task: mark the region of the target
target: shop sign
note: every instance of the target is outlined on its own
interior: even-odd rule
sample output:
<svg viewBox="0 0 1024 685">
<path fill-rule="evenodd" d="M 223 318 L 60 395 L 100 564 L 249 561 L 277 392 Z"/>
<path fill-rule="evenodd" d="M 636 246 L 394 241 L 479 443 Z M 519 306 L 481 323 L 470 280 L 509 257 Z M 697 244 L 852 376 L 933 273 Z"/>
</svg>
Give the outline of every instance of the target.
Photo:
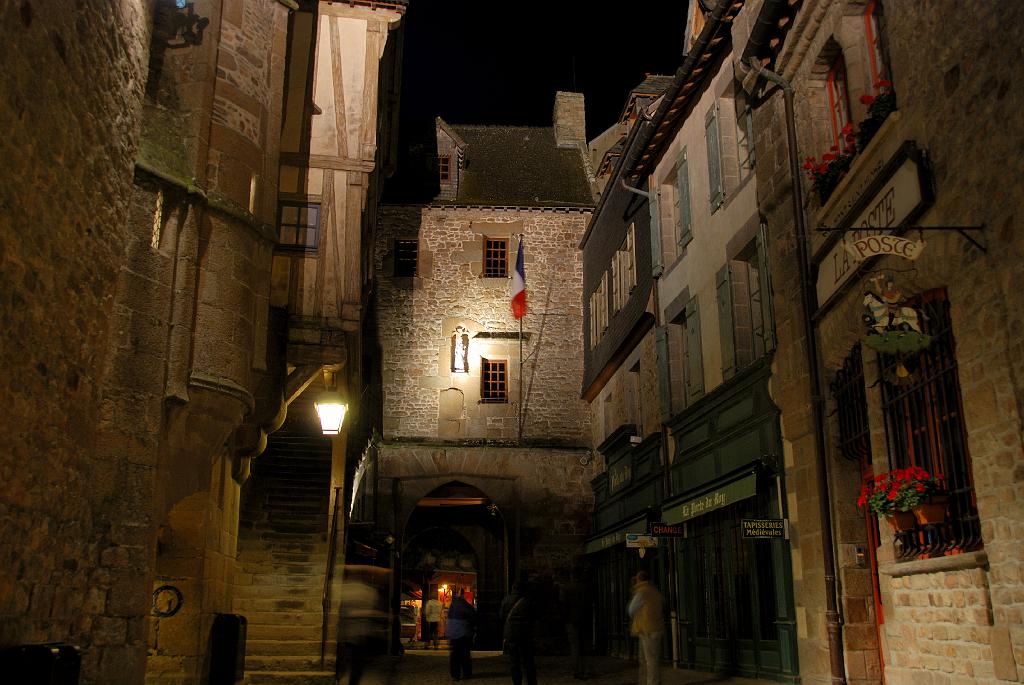
<svg viewBox="0 0 1024 685">
<path fill-rule="evenodd" d="M 657 540 L 653 535 L 631 533 L 626 535 L 626 548 L 637 548 L 641 549 L 654 548 L 658 546 Z"/>
<path fill-rule="evenodd" d="M 669 524 L 661 522 L 652 522 L 649 527 L 649 533 L 655 537 L 677 537 L 675 538 L 685 537 L 685 527 L 679 524 Z"/>
<path fill-rule="evenodd" d="M 741 519 L 743 538 L 766 539 L 780 538 L 789 539 L 788 519 Z"/>
<path fill-rule="evenodd" d="M 847 249 L 847 243 L 860 244 L 865 248 L 864 259 L 879 254 L 892 254 L 898 248 L 914 254 L 920 250 L 920 244 L 915 249 L 904 244 L 888 243 L 884 247 L 880 241 L 862 242 L 868 239 L 888 235 L 915 214 L 925 199 L 921 181 L 921 172 L 915 154 L 905 157 L 888 179 L 868 200 L 861 211 L 848 225 L 849 229 L 844 240 L 837 241 L 824 257 L 819 260 L 816 288 L 819 307 L 823 306 L 838 291 L 850 281 L 856 272 L 859 261 L 853 252 Z"/>
<path fill-rule="evenodd" d="M 743 478 L 732 482 L 720 488 L 667 509 L 662 513 L 666 523 L 680 523 L 756 495 L 756 474 L 751 474 Z"/>
<path fill-rule="evenodd" d="M 598 552 L 615 546 L 623 543 L 626 539 L 627 534 L 632 533 L 641 533 L 646 530 L 646 524 L 640 521 L 622 527 L 590 541 L 586 544 L 585 553 L 590 554 Z"/>
<path fill-rule="evenodd" d="M 631 481 L 631 465 L 628 461 L 614 465 L 609 469 L 609 494 L 614 493 L 626 487 Z"/>
<path fill-rule="evenodd" d="M 897 256 L 910 260 L 916 260 L 925 247 L 925 243 L 921 241 L 915 241 L 890 235 L 881 235 L 877 236 L 869 236 L 851 241 L 843 240 L 843 246 L 857 262 L 876 256 L 888 255 Z"/>
</svg>

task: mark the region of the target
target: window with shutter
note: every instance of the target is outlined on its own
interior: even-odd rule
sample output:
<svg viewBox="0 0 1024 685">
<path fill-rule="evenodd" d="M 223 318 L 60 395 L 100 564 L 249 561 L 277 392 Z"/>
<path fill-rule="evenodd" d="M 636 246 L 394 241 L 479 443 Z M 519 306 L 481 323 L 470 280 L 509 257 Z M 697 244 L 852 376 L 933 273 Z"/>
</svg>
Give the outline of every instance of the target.
<svg viewBox="0 0 1024 685">
<path fill-rule="evenodd" d="M 704 395 L 704 385 L 700 322 L 698 303 L 695 296 L 685 307 L 685 347 L 684 351 L 685 365 L 686 400 L 689 405 Z"/>
<path fill-rule="evenodd" d="M 649 200 L 650 231 L 652 269 L 652 275 L 656 278 L 660 276 L 663 272 L 661 233 L 660 200 L 660 195 L 659 186 L 656 185 Z"/>
<path fill-rule="evenodd" d="M 706 116 L 705 129 L 708 164 L 711 212 L 715 211 L 723 204 L 724 196 L 718 110 L 717 102 L 708 112 Z"/>
<path fill-rule="evenodd" d="M 692 239 L 692 217 L 689 184 L 688 164 L 685 148 L 681 153 L 677 162 L 674 213 L 676 224 L 676 241 L 678 249 L 684 249 Z"/>
<path fill-rule="evenodd" d="M 771 313 L 770 290 L 762 226 L 759 235 L 736 259 L 729 262 L 716 275 L 716 290 L 719 320 L 723 378 L 727 380 L 744 368 L 774 349 L 774 333 Z"/>
<path fill-rule="evenodd" d="M 849 102 L 847 72 L 843 55 L 839 54 L 830 67 L 826 81 L 831 124 L 834 144 L 838 150 L 844 147 L 844 136 L 843 129 L 850 120 L 850 107 Z"/>
</svg>

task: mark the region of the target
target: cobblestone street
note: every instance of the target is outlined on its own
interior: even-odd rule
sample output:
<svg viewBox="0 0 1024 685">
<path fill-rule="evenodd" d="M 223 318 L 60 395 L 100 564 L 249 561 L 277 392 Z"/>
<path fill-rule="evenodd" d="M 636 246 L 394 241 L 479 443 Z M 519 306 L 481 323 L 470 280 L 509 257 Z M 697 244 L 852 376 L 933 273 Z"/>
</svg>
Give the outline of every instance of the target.
<svg viewBox="0 0 1024 685">
<path fill-rule="evenodd" d="M 403 657 L 383 657 L 363 678 L 362 685 L 445 685 L 452 682 L 448 672 L 448 651 L 442 648 L 438 650 L 408 649 Z M 590 685 L 635 685 L 637 678 L 637 663 L 609 657 L 591 657 L 589 661 L 591 677 L 579 682 L 573 678 L 571 663 L 565 655 L 537 656 L 538 683 L 549 685 L 584 682 Z M 505 658 L 499 651 L 473 652 L 473 681 L 479 685 L 508 685 L 511 681 Z M 705 683 L 751 685 L 768 681 L 725 677 L 703 672 L 675 669 L 663 665 L 662 672 L 662 685 L 695 685 Z"/>
</svg>

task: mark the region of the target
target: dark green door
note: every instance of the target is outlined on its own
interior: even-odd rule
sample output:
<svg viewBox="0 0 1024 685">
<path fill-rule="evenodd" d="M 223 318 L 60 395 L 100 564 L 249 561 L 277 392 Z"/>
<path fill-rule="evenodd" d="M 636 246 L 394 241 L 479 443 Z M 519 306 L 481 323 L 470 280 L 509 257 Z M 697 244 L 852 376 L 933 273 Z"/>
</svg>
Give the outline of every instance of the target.
<svg viewBox="0 0 1024 685">
<path fill-rule="evenodd" d="M 684 652 L 689 649 L 688 660 L 695 669 L 753 677 L 779 675 L 781 670 L 780 647 L 776 620 L 778 555 L 782 553 L 781 542 L 743 539 L 740 522 L 744 518 L 765 518 L 769 508 L 767 498 L 759 495 L 690 521 L 688 538 L 684 542 L 680 567 L 688 570 L 688 577 L 680 579 L 681 598 L 685 605 L 681 614 L 688 618 L 687 643 L 683 645 Z"/>
</svg>

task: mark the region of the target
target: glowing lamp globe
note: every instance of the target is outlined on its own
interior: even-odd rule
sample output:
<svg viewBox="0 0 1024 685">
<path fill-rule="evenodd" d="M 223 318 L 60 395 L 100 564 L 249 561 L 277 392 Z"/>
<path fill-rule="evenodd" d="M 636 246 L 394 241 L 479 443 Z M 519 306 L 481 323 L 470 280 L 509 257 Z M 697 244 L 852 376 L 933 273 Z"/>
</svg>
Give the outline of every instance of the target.
<svg viewBox="0 0 1024 685">
<path fill-rule="evenodd" d="M 348 406 L 343 402 L 339 392 L 324 392 L 316 401 L 314 405 L 320 420 L 323 435 L 338 435 L 340 431 Z"/>
</svg>

